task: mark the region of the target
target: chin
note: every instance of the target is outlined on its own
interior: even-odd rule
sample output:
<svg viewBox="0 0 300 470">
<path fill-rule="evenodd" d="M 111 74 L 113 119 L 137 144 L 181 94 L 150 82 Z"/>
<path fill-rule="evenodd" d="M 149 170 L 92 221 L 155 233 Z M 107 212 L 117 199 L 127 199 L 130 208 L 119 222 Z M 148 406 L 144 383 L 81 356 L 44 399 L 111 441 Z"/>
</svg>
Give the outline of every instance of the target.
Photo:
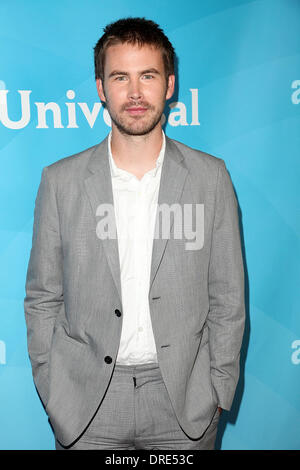
<svg viewBox="0 0 300 470">
<path fill-rule="evenodd" d="M 160 117 L 159 120 L 157 120 L 151 123 L 143 123 L 145 124 L 140 123 L 140 124 L 136 123 L 135 125 L 127 125 L 124 123 L 118 122 L 114 122 L 119 131 L 124 134 L 129 135 L 136 136 L 140 136 L 148 134 L 160 123 L 161 119 Z"/>
</svg>

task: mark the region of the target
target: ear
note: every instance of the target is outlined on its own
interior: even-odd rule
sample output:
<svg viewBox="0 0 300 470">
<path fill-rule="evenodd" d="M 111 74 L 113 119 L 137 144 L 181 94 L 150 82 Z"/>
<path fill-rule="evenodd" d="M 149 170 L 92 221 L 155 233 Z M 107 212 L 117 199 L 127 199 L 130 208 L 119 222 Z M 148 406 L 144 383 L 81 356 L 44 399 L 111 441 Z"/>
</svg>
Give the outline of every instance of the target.
<svg viewBox="0 0 300 470">
<path fill-rule="evenodd" d="M 175 86 L 175 75 L 169 75 L 168 80 L 168 86 L 166 96 L 166 100 L 170 99 L 173 95 Z"/>
<path fill-rule="evenodd" d="M 96 79 L 97 92 L 99 97 L 102 102 L 106 102 L 106 100 L 103 87 L 102 80 L 100 79 Z"/>
</svg>

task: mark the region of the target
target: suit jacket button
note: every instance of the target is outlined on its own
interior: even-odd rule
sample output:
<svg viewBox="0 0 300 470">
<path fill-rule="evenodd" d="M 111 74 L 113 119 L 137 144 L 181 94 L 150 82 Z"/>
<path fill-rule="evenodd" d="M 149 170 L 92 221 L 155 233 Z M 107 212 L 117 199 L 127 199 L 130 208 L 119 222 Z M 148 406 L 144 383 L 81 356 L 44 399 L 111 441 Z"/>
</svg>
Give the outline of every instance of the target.
<svg viewBox="0 0 300 470">
<path fill-rule="evenodd" d="M 121 313 L 119 309 L 117 309 L 116 308 L 115 313 L 119 318 L 121 315 Z"/>
<path fill-rule="evenodd" d="M 108 364 L 110 364 L 112 362 L 112 358 L 110 356 L 106 356 L 104 359 L 104 361 Z"/>
</svg>

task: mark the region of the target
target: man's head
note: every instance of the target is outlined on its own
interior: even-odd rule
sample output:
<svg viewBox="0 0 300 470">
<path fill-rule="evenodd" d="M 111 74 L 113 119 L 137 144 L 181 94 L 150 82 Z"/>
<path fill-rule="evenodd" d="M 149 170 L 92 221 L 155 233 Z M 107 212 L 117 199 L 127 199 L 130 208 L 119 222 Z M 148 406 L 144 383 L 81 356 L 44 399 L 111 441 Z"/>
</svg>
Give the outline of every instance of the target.
<svg viewBox="0 0 300 470">
<path fill-rule="evenodd" d="M 120 20 L 107 26 L 104 34 L 97 43 L 94 50 L 95 66 L 95 73 L 98 93 L 101 100 L 105 102 L 113 123 L 123 134 L 132 135 L 144 135 L 152 131 L 155 127 L 159 126 L 166 100 L 172 96 L 175 82 L 174 71 L 174 49 L 162 30 L 154 22 L 140 18 L 129 18 Z"/>
<path fill-rule="evenodd" d="M 125 18 L 110 24 L 105 27 L 103 36 L 98 41 L 94 49 L 95 80 L 99 79 L 104 80 L 104 75 L 105 57 L 108 47 L 113 45 L 126 43 L 134 45 L 143 46 L 148 45 L 160 50 L 162 54 L 165 69 L 166 81 L 169 75 L 174 75 L 174 66 L 175 52 L 171 43 L 163 31 L 155 22 L 141 18 Z"/>
</svg>

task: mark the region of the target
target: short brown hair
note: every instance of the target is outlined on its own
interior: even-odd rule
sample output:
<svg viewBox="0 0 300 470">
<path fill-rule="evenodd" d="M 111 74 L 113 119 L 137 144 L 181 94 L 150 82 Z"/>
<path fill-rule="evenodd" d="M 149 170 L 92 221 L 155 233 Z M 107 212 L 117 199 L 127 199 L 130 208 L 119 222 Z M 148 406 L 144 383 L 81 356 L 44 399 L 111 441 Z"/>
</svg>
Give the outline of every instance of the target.
<svg viewBox="0 0 300 470">
<path fill-rule="evenodd" d="M 137 44 L 141 46 L 145 45 L 151 45 L 159 49 L 161 49 L 167 78 L 174 73 L 174 68 L 175 52 L 173 46 L 160 27 L 154 21 L 143 18 L 134 18 L 128 17 L 107 25 L 104 29 L 104 33 L 95 45 L 94 50 L 95 79 L 101 79 L 103 82 L 104 76 L 105 52 L 109 46 L 121 43 Z"/>
</svg>

